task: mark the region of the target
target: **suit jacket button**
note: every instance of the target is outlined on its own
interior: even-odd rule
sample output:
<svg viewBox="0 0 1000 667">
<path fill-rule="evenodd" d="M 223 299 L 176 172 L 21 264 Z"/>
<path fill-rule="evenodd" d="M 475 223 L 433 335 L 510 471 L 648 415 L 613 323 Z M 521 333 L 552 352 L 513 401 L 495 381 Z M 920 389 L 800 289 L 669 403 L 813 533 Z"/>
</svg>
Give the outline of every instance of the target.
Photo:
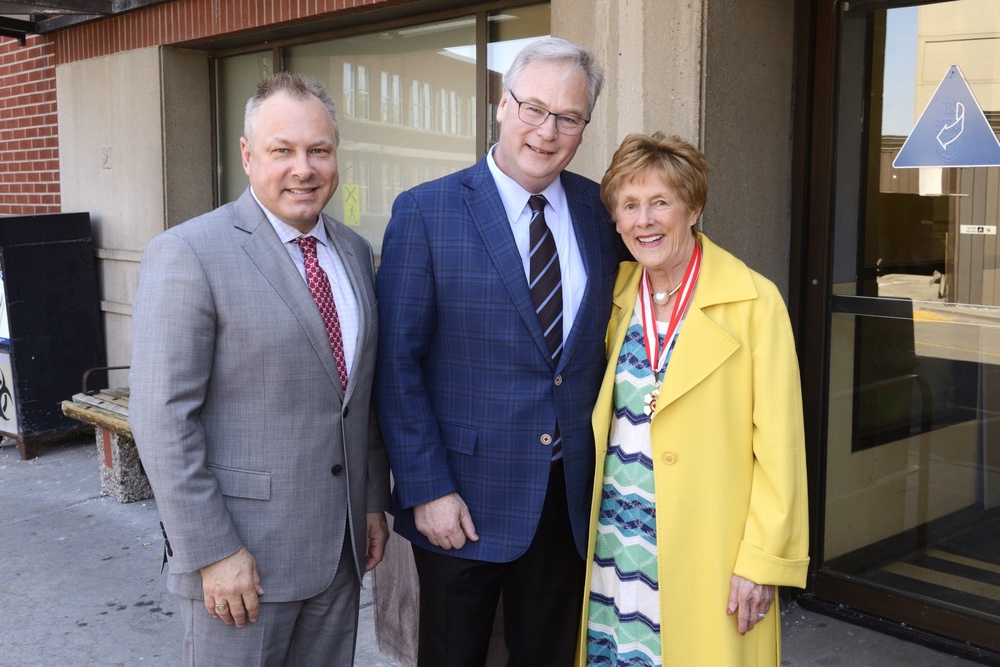
<svg viewBox="0 0 1000 667">
<path fill-rule="evenodd" d="M 342 414 L 343 418 L 347 418 L 349 414 L 350 410 L 350 408 L 346 406 L 345 407 Z"/>
<path fill-rule="evenodd" d="M 676 454 L 669 452 L 663 454 L 662 460 L 665 464 L 670 465 L 674 464 L 676 461 Z"/>
<path fill-rule="evenodd" d="M 561 386 L 563 379 L 561 375 L 557 375 L 554 381 L 555 386 Z"/>
<path fill-rule="evenodd" d="M 549 434 L 543 434 L 540 439 L 540 442 L 544 445 L 549 446 L 552 442 L 552 436 Z"/>
<path fill-rule="evenodd" d="M 343 470 L 343 466 L 339 464 L 337 464 L 333 466 L 331 471 L 334 476 L 338 476 L 342 474 Z"/>
</svg>

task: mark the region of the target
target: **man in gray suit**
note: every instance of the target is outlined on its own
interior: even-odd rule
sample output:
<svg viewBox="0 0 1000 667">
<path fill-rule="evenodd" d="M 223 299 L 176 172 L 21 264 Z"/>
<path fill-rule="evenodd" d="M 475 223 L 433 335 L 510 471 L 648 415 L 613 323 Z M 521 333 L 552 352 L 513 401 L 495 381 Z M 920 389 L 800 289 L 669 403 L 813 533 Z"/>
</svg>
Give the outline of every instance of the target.
<svg viewBox="0 0 1000 667">
<path fill-rule="evenodd" d="M 388 504 L 388 467 L 370 402 L 378 324 L 372 250 L 366 240 L 321 212 L 338 186 L 336 154 L 339 137 L 333 101 L 322 84 L 284 72 L 261 83 L 247 105 L 241 152 L 251 186 L 239 199 L 154 237 L 143 257 L 133 313 L 130 423 L 161 514 L 169 570 L 168 589 L 181 597 L 185 664 L 282 665 L 349 665 L 353 663 L 361 575 L 381 561 L 388 534 L 383 512 Z"/>
</svg>

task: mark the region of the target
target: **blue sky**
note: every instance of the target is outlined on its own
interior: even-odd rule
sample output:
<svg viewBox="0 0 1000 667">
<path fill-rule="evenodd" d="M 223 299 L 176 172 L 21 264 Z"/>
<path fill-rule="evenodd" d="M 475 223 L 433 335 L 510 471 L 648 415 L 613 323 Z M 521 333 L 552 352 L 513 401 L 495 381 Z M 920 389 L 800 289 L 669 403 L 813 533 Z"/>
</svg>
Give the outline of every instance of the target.
<svg viewBox="0 0 1000 667">
<path fill-rule="evenodd" d="M 917 7 L 898 8 L 887 11 L 887 28 L 886 32 L 882 134 L 908 136 L 916 121 L 916 116 L 921 110 L 914 110 L 915 99 L 917 23 Z"/>
</svg>

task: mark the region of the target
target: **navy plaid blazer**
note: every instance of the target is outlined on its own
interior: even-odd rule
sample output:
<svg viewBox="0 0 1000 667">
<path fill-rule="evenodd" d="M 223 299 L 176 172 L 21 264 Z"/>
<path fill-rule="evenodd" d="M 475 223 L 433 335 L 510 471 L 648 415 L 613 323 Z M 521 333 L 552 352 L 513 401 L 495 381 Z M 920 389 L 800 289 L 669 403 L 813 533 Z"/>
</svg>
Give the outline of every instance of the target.
<svg viewBox="0 0 1000 667">
<path fill-rule="evenodd" d="M 553 365 L 533 306 L 521 260 L 495 184 L 484 159 L 472 167 L 406 191 L 396 199 L 384 239 L 377 284 L 380 326 L 374 399 L 395 483 L 393 494 L 394 528 L 399 534 L 424 549 L 482 561 L 509 562 L 525 552 L 535 533 L 549 481 L 551 447 L 540 442 L 558 420 L 563 440 L 564 466 L 571 525 L 579 553 L 585 556 L 594 468 L 594 441 L 590 419 L 605 366 L 604 341 L 619 258 L 624 247 L 600 201 L 597 183 L 566 171 L 561 176 L 588 280 L 584 296 L 557 366 Z M 416 530 L 411 507 L 456 491 L 467 503 L 480 540 L 447 552 L 434 546 Z"/>
</svg>

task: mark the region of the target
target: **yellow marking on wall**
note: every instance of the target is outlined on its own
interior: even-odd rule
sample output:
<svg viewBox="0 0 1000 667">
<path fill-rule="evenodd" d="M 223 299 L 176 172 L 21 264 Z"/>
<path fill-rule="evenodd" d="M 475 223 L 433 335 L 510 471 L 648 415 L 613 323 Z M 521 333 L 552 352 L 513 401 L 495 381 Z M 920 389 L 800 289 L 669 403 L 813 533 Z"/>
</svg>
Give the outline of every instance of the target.
<svg viewBox="0 0 1000 667">
<path fill-rule="evenodd" d="M 343 207 L 344 205 L 343 221 L 346 225 L 353 226 L 359 226 L 361 221 L 360 194 L 360 187 L 358 183 L 344 183 L 342 185 Z"/>
</svg>

